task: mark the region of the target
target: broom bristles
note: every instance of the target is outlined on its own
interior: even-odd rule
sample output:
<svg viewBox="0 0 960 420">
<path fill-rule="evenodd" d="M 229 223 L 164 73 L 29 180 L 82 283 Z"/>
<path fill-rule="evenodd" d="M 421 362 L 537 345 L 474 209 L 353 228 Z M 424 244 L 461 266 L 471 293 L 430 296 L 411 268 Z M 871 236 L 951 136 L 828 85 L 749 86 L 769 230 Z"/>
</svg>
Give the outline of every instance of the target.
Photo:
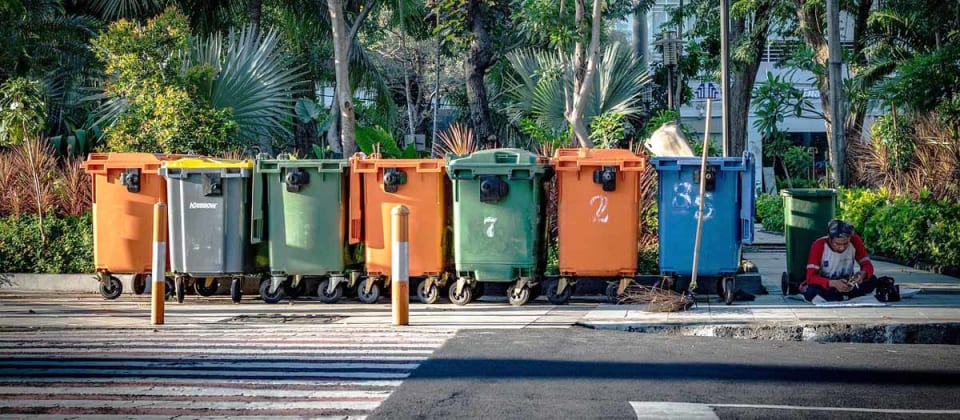
<svg viewBox="0 0 960 420">
<path fill-rule="evenodd" d="M 646 305 L 644 310 L 652 312 L 673 312 L 682 311 L 687 309 L 694 305 L 694 299 L 690 294 L 684 293 L 679 293 L 666 288 L 655 286 L 643 285 L 632 282 L 625 289 L 623 294 L 619 295 L 617 301 L 618 304 L 639 304 Z"/>
</svg>

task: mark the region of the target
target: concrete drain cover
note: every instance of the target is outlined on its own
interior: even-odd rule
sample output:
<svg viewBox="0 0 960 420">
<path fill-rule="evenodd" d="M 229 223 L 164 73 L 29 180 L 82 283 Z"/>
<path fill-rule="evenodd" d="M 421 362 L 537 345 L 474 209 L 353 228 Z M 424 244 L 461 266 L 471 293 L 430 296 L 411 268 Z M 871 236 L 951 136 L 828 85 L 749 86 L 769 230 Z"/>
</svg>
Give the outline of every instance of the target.
<svg viewBox="0 0 960 420">
<path fill-rule="evenodd" d="M 320 315 L 311 314 L 303 315 L 270 314 L 255 314 L 251 315 L 240 315 L 221 321 L 228 323 L 259 323 L 282 324 L 329 324 L 346 318 L 342 316 Z"/>
</svg>

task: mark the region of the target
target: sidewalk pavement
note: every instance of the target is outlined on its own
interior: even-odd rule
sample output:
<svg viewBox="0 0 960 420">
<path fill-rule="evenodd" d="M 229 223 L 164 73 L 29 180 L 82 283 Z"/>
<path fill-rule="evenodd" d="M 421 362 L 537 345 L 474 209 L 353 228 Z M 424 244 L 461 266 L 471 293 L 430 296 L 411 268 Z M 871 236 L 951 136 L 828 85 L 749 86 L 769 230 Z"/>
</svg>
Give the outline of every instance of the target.
<svg viewBox="0 0 960 420">
<path fill-rule="evenodd" d="M 783 297 L 781 290 L 781 275 L 786 269 L 786 254 L 782 247 L 784 236 L 758 231 L 755 242 L 744 254 L 744 258 L 753 262 L 761 275 L 762 283 L 770 294 L 757 296 L 755 301 L 737 302 L 728 306 L 717 296 L 709 296 L 707 302 L 700 296 L 696 307 L 688 311 L 668 313 L 646 312 L 643 305 L 603 305 L 587 314 L 579 321 L 580 325 L 596 328 L 636 331 L 667 331 L 687 335 L 719 335 L 724 333 L 733 335 L 754 334 L 763 335 L 762 330 L 773 327 L 860 326 L 866 325 L 885 326 L 951 323 L 960 323 L 960 279 L 914 269 L 886 262 L 874 261 L 877 276 L 892 276 L 902 288 L 917 288 L 922 290 L 915 296 L 879 307 L 817 307 L 797 297 Z M 799 334 L 813 334 L 800 329 Z"/>
</svg>

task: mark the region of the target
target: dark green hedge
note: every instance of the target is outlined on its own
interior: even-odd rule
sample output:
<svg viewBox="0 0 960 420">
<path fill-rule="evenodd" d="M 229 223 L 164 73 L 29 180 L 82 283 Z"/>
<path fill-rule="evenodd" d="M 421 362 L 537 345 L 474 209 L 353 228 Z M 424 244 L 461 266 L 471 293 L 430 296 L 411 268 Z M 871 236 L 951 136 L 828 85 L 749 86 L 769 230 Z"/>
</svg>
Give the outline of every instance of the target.
<svg viewBox="0 0 960 420">
<path fill-rule="evenodd" d="M 852 223 L 863 239 L 869 251 L 874 254 L 907 262 L 925 262 L 939 265 L 960 266 L 960 204 L 935 199 L 925 196 L 915 199 L 900 196 L 890 201 L 886 192 L 882 190 L 856 189 L 843 189 L 838 192 L 839 209 L 836 216 Z M 757 200 L 757 218 L 761 220 L 765 230 L 783 232 L 783 201 L 781 197 L 764 195 Z"/>
<path fill-rule="evenodd" d="M 44 217 L 44 232 L 46 236 L 46 244 L 42 246 L 38 219 L 36 215 L 13 216 L 0 218 L 0 273 L 93 273 L 93 243 L 91 214 L 80 217 L 62 217 L 50 215 Z"/>
</svg>

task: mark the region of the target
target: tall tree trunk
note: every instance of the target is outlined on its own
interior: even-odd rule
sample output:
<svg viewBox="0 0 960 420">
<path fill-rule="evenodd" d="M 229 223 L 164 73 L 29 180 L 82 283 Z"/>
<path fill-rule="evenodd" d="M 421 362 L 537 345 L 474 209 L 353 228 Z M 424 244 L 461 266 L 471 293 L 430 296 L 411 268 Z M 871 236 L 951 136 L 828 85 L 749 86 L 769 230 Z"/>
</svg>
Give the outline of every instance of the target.
<svg viewBox="0 0 960 420">
<path fill-rule="evenodd" d="M 746 62 L 737 61 L 731 72 L 730 92 L 729 97 L 731 102 L 729 110 L 730 125 L 729 129 L 730 143 L 728 153 L 732 156 L 739 156 L 746 150 L 748 121 L 754 84 L 767 39 L 770 15 L 770 3 L 765 1 L 758 5 L 753 17 L 752 29 L 747 28 L 745 16 L 732 19 L 730 28 L 731 44 L 736 45 L 745 42 L 749 43 L 749 50 L 754 52 Z"/>
<path fill-rule="evenodd" d="M 647 15 L 646 11 L 636 10 L 633 15 L 633 56 L 643 68 L 647 68 L 648 40 Z"/>
<path fill-rule="evenodd" d="M 348 31 L 342 0 L 326 0 L 331 19 L 331 24 L 333 32 L 334 54 L 334 65 L 336 77 L 336 95 L 340 111 L 340 120 L 341 128 L 340 132 L 342 153 L 344 157 L 351 156 L 356 150 L 355 127 L 356 123 L 354 106 L 352 102 L 353 91 L 349 78 L 349 61 L 352 45 L 360 25 L 373 6 L 374 0 L 367 0 L 363 6 L 361 11 Z"/>
<path fill-rule="evenodd" d="M 828 66 L 829 60 L 829 53 L 825 35 L 825 20 L 822 18 L 825 14 L 822 6 L 808 4 L 809 0 L 795 0 L 797 17 L 802 37 L 808 48 L 814 52 L 814 61 L 825 70 Z M 826 133 L 831 133 L 833 123 L 830 118 L 832 102 L 830 96 L 830 87 L 826 72 L 815 72 L 814 74 L 820 94 L 820 99 L 825 125 Z M 829 154 L 837 153 L 833 148 L 833 142 L 828 140 Z"/>
<path fill-rule="evenodd" d="M 583 120 L 583 113 L 587 100 L 591 93 L 593 86 L 594 75 L 599 57 L 599 49 L 601 18 L 601 0 L 594 0 L 592 13 L 591 36 L 588 59 L 585 67 L 585 71 L 582 77 L 582 83 L 579 89 L 574 89 L 573 108 L 570 112 L 566 114 L 567 120 L 573 127 L 574 134 L 580 146 L 584 148 L 589 148 L 593 147 L 593 143 L 589 138 L 589 134 L 585 123 Z M 577 0 L 578 4 L 583 0 Z"/>
<path fill-rule="evenodd" d="M 253 25 L 255 35 L 258 37 L 259 35 L 261 25 L 262 5 L 262 0 L 247 0 L 247 6 L 248 18 L 252 27 Z"/>
<path fill-rule="evenodd" d="M 486 147 L 496 147 L 498 142 L 493 127 L 484 80 L 486 71 L 492 63 L 492 44 L 486 29 L 484 19 L 480 9 L 481 0 L 470 0 L 470 8 L 467 14 L 467 24 L 471 29 L 473 37 L 464 65 L 464 69 L 471 124 L 475 138 Z"/>
<path fill-rule="evenodd" d="M 332 100 L 329 117 L 331 121 L 326 136 L 326 140 L 333 153 L 340 153 L 342 158 L 349 158 L 349 156 L 342 154 L 342 149 L 340 139 L 340 127 L 339 123 L 340 119 L 340 110 L 338 97 L 337 97 L 335 92 Z"/>
</svg>

